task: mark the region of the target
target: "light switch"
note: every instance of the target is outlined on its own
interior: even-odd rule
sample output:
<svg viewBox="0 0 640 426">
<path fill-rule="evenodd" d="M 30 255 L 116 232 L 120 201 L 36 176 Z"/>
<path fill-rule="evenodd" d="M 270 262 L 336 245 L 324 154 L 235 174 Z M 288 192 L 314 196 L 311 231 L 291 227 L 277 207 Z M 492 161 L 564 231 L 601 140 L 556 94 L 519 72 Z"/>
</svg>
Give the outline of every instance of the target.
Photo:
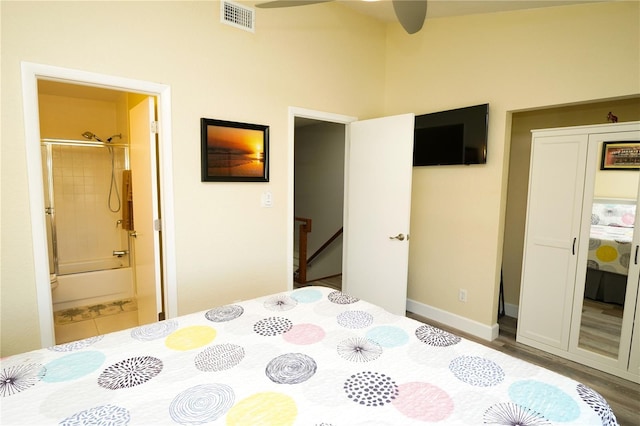
<svg viewBox="0 0 640 426">
<path fill-rule="evenodd" d="M 267 191 L 262 193 L 261 201 L 262 207 L 272 207 L 273 205 L 273 199 L 271 191 Z"/>
</svg>

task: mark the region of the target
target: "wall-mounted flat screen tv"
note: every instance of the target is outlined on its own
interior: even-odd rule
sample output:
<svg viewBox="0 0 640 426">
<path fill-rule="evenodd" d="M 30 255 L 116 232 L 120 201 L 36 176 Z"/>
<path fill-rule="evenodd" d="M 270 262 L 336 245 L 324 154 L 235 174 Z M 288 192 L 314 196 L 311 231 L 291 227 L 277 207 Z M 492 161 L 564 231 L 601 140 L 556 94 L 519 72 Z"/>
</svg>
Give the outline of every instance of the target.
<svg viewBox="0 0 640 426">
<path fill-rule="evenodd" d="M 483 104 L 474 106 L 415 116 L 413 166 L 486 164 L 487 154 L 488 116 L 489 104 Z"/>
</svg>

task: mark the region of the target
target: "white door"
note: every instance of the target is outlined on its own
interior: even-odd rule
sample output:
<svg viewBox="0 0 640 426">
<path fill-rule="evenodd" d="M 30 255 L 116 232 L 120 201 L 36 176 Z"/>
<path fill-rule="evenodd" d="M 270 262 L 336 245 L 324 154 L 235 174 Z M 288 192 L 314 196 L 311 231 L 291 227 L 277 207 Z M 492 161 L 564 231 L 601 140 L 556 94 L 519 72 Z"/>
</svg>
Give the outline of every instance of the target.
<svg viewBox="0 0 640 426">
<path fill-rule="evenodd" d="M 152 97 L 147 97 L 129 110 L 130 128 L 130 167 L 132 172 L 133 204 L 135 235 L 131 240 L 132 244 L 136 289 L 136 294 L 138 305 L 138 320 L 140 325 L 152 323 L 158 321 L 158 314 L 163 311 L 161 296 L 161 277 L 159 265 L 160 242 L 159 233 L 154 228 L 154 219 L 158 218 L 157 176 L 156 163 L 156 135 L 152 132 L 151 123 L 155 121 L 154 102 Z M 128 200 L 123 194 L 124 202 Z"/>
<path fill-rule="evenodd" d="M 532 147 L 532 157 L 529 182 L 529 193 L 523 270 L 517 333 L 517 340 L 528 344 L 527 339 L 564 350 L 568 349 L 574 286 L 580 233 L 580 220 L 588 139 L 586 134 L 579 135 L 534 137 Z"/>
<path fill-rule="evenodd" d="M 345 179 L 345 202 L 343 272 L 343 291 L 353 296 L 378 305 L 395 314 L 404 316 L 406 311 L 412 173 L 412 161 L 414 126 L 414 113 L 355 122 L 349 124 L 349 138 Z"/>
</svg>

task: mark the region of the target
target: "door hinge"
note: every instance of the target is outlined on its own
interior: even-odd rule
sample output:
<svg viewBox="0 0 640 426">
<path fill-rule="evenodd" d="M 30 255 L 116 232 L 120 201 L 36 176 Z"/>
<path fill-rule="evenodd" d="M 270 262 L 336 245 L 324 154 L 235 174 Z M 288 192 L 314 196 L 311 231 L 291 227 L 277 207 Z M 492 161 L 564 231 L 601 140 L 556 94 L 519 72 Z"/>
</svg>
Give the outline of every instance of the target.
<svg viewBox="0 0 640 426">
<path fill-rule="evenodd" d="M 157 134 L 159 133 L 159 130 L 158 121 L 152 121 L 150 126 L 151 130 L 152 133 Z"/>
<path fill-rule="evenodd" d="M 159 232 L 162 231 L 162 223 L 161 219 L 155 219 L 153 223 L 154 230 Z"/>
<path fill-rule="evenodd" d="M 158 312 L 158 321 L 164 321 L 166 317 L 165 318 L 165 314 L 164 312 L 160 312 L 159 314 Z"/>
</svg>

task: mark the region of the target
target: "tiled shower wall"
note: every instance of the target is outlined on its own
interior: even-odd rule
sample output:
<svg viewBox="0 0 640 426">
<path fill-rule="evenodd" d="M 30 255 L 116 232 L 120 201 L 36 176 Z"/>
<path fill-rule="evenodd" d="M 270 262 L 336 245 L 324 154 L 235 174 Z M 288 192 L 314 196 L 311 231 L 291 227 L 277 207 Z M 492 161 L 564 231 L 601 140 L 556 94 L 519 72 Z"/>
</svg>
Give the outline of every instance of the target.
<svg viewBox="0 0 640 426">
<path fill-rule="evenodd" d="M 86 264 L 85 270 L 104 269 L 99 263 L 114 265 L 110 267 L 127 266 L 121 262 L 127 261 L 127 257 L 120 259 L 113 256 L 113 250 L 129 250 L 127 232 L 123 231 L 119 222 L 122 214 L 121 206 L 123 202 L 122 187 L 122 172 L 124 168 L 125 149 L 113 147 L 114 155 L 114 166 L 118 195 L 113 187 L 111 195 L 111 208 L 115 210 L 121 207 L 117 213 L 109 210 L 109 195 L 111 179 L 111 157 L 108 147 L 67 146 L 53 144 L 52 148 L 54 192 L 57 238 L 58 262 L 62 271 L 65 265 L 74 264 Z M 46 181 L 46 162 L 43 162 Z"/>
</svg>

